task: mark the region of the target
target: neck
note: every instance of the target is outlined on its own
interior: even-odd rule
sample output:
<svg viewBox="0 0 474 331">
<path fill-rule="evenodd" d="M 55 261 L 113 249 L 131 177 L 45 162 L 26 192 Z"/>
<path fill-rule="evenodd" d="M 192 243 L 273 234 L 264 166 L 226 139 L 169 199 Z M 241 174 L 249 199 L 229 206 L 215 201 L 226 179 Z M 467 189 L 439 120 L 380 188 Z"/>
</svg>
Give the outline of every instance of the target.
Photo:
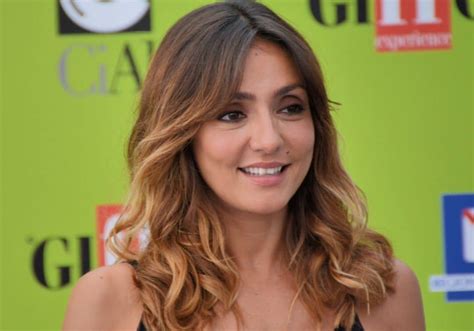
<svg viewBox="0 0 474 331">
<path fill-rule="evenodd" d="M 287 220 L 288 222 L 287 208 L 275 213 L 263 215 L 244 213 L 222 213 L 222 219 L 225 230 L 226 244 L 231 254 L 235 259 L 242 275 L 248 274 L 255 275 L 257 274 L 264 278 L 282 270 L 284 251 L 284 231 Z"/>
</svg>

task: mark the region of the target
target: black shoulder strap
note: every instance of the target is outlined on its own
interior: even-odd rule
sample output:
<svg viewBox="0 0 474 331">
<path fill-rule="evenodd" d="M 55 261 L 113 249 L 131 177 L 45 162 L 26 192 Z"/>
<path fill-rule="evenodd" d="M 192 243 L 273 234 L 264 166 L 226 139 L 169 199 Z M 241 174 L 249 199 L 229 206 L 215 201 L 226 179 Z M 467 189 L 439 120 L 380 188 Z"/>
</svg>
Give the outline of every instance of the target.
<svg viewBox="0 0 474 331">
<path fill-rule="evenodd" d="M 142 320 L 140 320 L 140 322 L 137 328 L 137 331 L 147 331 L 145 326 Z M 124 262 L 130 264 L 135 270 L 138 266 L 138 261 L 134 260 L 129 260 L 131 261 L 126 261 Z"/>
<path fill-rule="evenodd" d="M 364 331 L 364 329 L 359 319 L 357 314 L 356 313 L 355 320 L 355 321 L 350 331 Z M 344 327 L 341 326 L 337 328 L 336 327 L 335 331 L 346 331 Z"/>
<path fill-rule="evenodd" d="M 140 321 L 140 323 L 137 329 L 137 331 L 147 331 L 145 326 L 143 322 L 144 321 Z"/>
</svg>

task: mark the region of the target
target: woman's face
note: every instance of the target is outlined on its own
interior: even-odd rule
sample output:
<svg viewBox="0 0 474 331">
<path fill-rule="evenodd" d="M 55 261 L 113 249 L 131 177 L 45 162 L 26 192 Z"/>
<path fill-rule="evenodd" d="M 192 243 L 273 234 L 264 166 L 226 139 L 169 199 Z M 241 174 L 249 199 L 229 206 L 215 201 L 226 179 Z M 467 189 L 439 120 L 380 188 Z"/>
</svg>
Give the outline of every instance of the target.
<svg viewBox="0 0 474 331">
<path fill-rule="evenodd" d="M 223 210 L 229 213 L 267 215 L 285 212 L 289 201 L 301 184 L 309 169 L 313 155 L 314 139 L 314 128 L 308 102 L 308 98 L 297 70 L 287 53 L 275 44 L 265 41 L 257 41 L 251 49 L 245 63 L 242 82 L 238 92 L 232 101 L 217 119 L 206 122 L 200 129 L 193 143 L 193 153 L 202 177 L 215 194 Z"/>
</svg>

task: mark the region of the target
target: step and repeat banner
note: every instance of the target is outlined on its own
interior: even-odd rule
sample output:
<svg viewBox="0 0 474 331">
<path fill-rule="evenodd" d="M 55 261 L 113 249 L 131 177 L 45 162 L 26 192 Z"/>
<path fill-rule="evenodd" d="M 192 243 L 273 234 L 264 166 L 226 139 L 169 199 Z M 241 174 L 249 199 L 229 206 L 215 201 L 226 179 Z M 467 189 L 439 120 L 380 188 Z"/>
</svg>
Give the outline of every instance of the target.
<svg viewBox="0 0 474 331">
<path fill-rule="evenodd" d="M 167 29 L 179 18 L 193 9 L 212 1 L 182 0 L 0 0 L 1 204 L 0 330 L 56 330 L 60 329 L 70 291 L 81 275 L 98 266 L 111 263 L 114 259 L 105 249 L 104 240 L 116 220 L 127 191 L 128 180 L 124 153 L 141 86 L 151 57 Z M 291 23 L 307 38 L 321 62 L 331 99 L 340 103 L 334 115 L 340 135 L 340 146 L 344 161 L 355 181 L 367 195 L 369 206 L 369 225 L 390 238 L 397 256 L 412 267 L 420 280 L 428 330 L 474 330 L 474 0 L 269 0 L 262 1 Z"/>
</svg>

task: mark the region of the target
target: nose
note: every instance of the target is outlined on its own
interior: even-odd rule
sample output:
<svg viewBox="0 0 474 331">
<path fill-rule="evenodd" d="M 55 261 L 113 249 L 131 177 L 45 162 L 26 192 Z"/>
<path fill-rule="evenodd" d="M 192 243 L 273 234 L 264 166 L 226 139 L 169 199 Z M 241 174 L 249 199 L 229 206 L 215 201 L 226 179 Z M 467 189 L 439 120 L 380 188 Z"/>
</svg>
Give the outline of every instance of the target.
<svg viewBox="0 0 474 331">
<path fill-rule="evenodd" d="M 283 144 L 283 140 L 278 123 L 277 119 L 273 118 L 271 112 L 266 111 L 255 118 L 251 126 L 250 147 L 253 151 L 261 152 L 265 154 L 271 154 L 277 152 L 281 148 Z"/>
</svg>

